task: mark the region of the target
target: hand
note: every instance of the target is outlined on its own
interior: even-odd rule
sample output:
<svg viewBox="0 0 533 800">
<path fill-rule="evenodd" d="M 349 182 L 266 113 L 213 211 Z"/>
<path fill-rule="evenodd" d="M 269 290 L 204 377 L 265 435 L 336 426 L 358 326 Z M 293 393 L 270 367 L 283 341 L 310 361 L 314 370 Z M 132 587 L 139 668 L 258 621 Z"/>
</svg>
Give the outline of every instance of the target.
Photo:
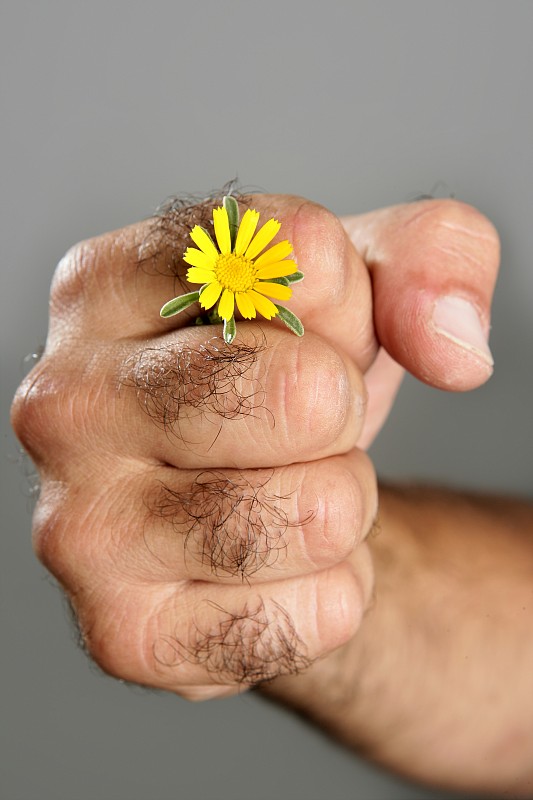
<svg viewBox="0 0 533 800">
<path fill-rule="evenodd" d="M 361 373 L 373 365 L 381 340 L 403 365 L 434 383 L 465 389 L 485 379 L 490 371 L 484 358 L 425 326 L 439 287 L 473 297 L 486 318 L 491 287 L 465 278 L 463 266 L 433 243 L 451 214 L 474 222 L 470 249 L 495 247 L 492 227 L 474 211 L 455 204 L 424 204 L 424 213 L 408 227 L 405 215 L 418 213 L 415 205 L 350 222 L 350 231 L 370 261 L 375 288 L 374 310 L 368 269 L 331 213 L 299 199 L 260 197 L 257 209 L 276 213 L 307 277 L 290 303 L 308 328 L 302 341 L 273 325 L 263 326 L 264 340 L 255 324 L 239 322 L 239 344 L 230 351 L 212 339 L 217 329 L 186 327 L 158 319 L 157 310 L 172 294 L 167 271 L 168 240 L 154 248 L 150 270 L 139 264 L 139 249 L 150 237 L 149 222 L 82 244 L 69 253 L 58 269 L 52 289 L 50 332 L 44 357 L 19 390 L 14 406 L 14 427 L 42 472 L 42 493 L 35 515 L 34 540 L 39 556 L 63 584 L 77 612 L 89 651 L 103 668 L 120 677 L 176 691 L 189 698 L 219 696 L 282 673 L 293 673 L 353 637 L 372 591 L 372 573 L 365 541 L 377 506 L 374 478 L 368 459 L 353 447 L 361 436 L 365 393 Z M 375 432 L 393 395 L 398 371 L 395 367 L 372 419 L 367 431 Z M 417 263 L 417 253 L 439 255 L 444 274 Z M 394 279 L 395 257 L 409 265 L 405 288 Z M 399 326 L 406 332 L 400 345 L 393 338 Z M 419 302 L 428 282 L 428 303 Z M 399 311 L 411 308 L 411 316 L 405 321 Z M 431 354 L 440 340 L 439 359 Z M 466 248 L 468 264 L 476 257 Z"/>
<path fill-rule="evenodd" d="M 75 609 L 88 650 L 101 667 L 120 678 L 171 690 L 191 699 L 228 695 L 250 684 L 299 670 L 349 639 L 357 629 L 372 590 L 372 572 L 364 540 L 375 516 L 377 500 L 374 474 L 368 458 L 354 447 L 362 427 L 365 395 L 362 376 L 351 360 L 310 330 L 302 340 L 276 325 L 238 323 L 238 340 L 230 347 L 221 342 L 219 327 L 184 326 L 184 319 L 161 320 L 158 310 L 173 292 L 173 277 L 158 271 L 166 266 L 166 242 L 153 235 L 153 222 L 146 222 L 77 246 L 62 261 L 53 281 L 49 335 L 43 357 L 19 391 L 13 411 L 16 430 L 41 471 L 42 485 L 34 523 L 34 542 L 39 557 L 63 585 Z M 358 556 L 347 563 L 355 547 Z"/>
</svg>

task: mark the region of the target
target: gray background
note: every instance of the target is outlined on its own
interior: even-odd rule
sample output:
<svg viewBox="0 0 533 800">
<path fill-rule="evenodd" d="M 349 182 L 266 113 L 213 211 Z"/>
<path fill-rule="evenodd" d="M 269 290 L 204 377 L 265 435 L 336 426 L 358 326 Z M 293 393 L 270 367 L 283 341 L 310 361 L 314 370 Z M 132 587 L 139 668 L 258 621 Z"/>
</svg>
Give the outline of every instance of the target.
<svg viewBox="0 0 533 800">
<path fill-rule="evenodd" d="M 30 492 L 7 419 L 9 401 L 22 374 L 23 357 L 44 341 L 47 323 L 47 292 L 55 263 L 72 242 L 147 216 L 163 198 L 178 191 L 208 191 L 237 175 L 243 184 L 305 195 L 342 214 L 404 201 L 433 188 L 477 205 L 497 224 L 503 238 L 503 268 L 495 303 L 492 341 L 497 373 L 488 386 L 469 395 L 444 395 L 406 380 L 393 415 L 373 450 L 380 473 L 390 477 L 420 476 L 450 483 L 529 493 L 533 471 L 531 396 L 533 204 L 532 145 L 533 3 L 529 2 L 190 2 L 29 2 L 3 2 L 0 39 L 2 94 L 1 243 L 2 470 L 1 603 L 2 781 L 5 800 L 162 800 L 359 798 L 377 800 L 442 796 L 398 782 L 359 761 L 283 710 L 250 696 L 194 706 L 172 696 L 135 690 L 101 676 L 76 647 L 61 596 L 32 555 L 30 541 Z"/>
</svg>

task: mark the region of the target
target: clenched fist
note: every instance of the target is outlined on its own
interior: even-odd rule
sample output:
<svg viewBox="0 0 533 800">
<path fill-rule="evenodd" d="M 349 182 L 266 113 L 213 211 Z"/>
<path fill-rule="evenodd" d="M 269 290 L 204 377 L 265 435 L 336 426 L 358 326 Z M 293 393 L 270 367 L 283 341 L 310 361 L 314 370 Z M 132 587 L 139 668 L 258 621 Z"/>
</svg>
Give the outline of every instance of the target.
<svg viewBox="0 0 533 800">
<path fill-rule="evenodd" d="M 425 201 L 339 221 L 330 212 L 298 197 L 256 196 L 245 201 L 263 214 L 278 218 L 305 278 L 290 302 L 307 329 L 299 340 L 277 322 L 240 321 L 233 345 L 223 343 L 220 325 L 194 325 L 194 308 L 166 321 L 158 316 L 163 302 L 187 288 L 183 256 L 193 224 L 210 227 L 214 202 L 169 207 L 161 216 L 77 245 L 61 261 L 52 284 L 49 333 L 43 357 L 18 390 L 13 407 L 14 429 L 41 472 L 41 493 L 33 521 L 36 553 L 64 587 L 78 616 L 88 650 L 101 668 L 121 678 L 173 691 L 191 700 L 225 695 L 280 675 L 300 673 L 313 661 L 337 650 L 355 635 L 373 594 L 373 570 L 366 540 L 378 510 L 377 488 L 372 466 L 364 451 L 385 419 L 405 368 L 431 385 L 454 390 L 470 389 L 488 379 L 493 365 L 486 341 L 490 301 L 498 262 L 497 237 L 490 223 L 472 208 L 452 201 Z"/>
</svg>

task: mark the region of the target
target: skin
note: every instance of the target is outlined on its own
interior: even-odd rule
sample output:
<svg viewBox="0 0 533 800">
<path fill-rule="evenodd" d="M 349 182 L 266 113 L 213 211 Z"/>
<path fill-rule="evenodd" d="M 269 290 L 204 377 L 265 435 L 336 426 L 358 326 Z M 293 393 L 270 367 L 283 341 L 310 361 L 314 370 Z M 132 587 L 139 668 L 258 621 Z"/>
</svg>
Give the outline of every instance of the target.
<svg viewBox="0 0 533 800">
<path fill-rule="evenodd" d="M 377 480 L 365 450 L 386 419 L 405 368 L 430 385 L 460 392 L 481 385 L 493 372 L 489 356 L 440 331 L 433 317 L 437 299 L 450 296 L 470 301 L 487 333 L 499 257 L 498 237 L 491 223 L 472 207 L 453 201 L 424 201 L 339 220 L 328 211 L 299 197 L 259 196 L 250 201 L 264 217 L 277 216 L 305 275 L 289 304 L 307 328 L 300 340 L 278 323 L 239 322 L 234 361 L 219 361 L 224 349 L 218 328 L 187 325 L 195 311 L 162 321 L 156 311 L 176 293 L 168 249 L 184 252 L 185 238 L 153 244 L 151 220 L 76 245 L 58 265 L 51 291 L 49 333 L 44 356 L 20 387 L 13 403 L 13 427 L 40 470 L 42 484 L 32 529 L 37 555 L 61 583 L 73 604 L 89 654 L 110 675 L 175 692 L 191 701 L 226 696 L 267 681 L 265 691 L 312 717 L 344 739 L 390 767 L 425 781 L 478 788 L 509 778 L 510 760 L 481 779 L 468 754 L 486 740 L 472 732 L 460 748 L 464 763 L 444 758 L 439 743 L 460 720 L 465 706 L 449 704 L 429 681 L 415 712 L 409 693 L 396 691 L 414 671 L 411 659 L 387 661 L 409 636 L 412 614 L 418 620 L 421 641 L 427 616 L 439 623 L 444 610 L 426 603 L 427 580 L 449 578 L 435 554 L 430 570 L 416 550 L 426 529 L 419 521 L 421 497 L 382 489 L 380 536 L 371 536 L 378 508 Z M 428 502 L 426 519 L 438 519 L 437 534 L 423 547 L 452 554 L 459 545 L 455 518 L 447 525 L 449 502 Z M 361 686 L 347 721 L 333 688 Z M 450 642 L 427 636 L 434 671 L 444 670 L 437 656 Z M 463 521 L 472 527 L 483 550 L 484 507 Z M 506 576 L 511 583 L 513 560 L 527 546 L 517 534 Z M 391 724 L 411 726 L 409 738 L 385 736 Z M 463 572 L 452 572 L 460 588 L 472 562 L 467 560 Z M 470 656 L 481 664 L 487 653 L 480 645 Z M 441 704 L 451 711 L 449 720 L 435 713 Z M 422 741 L 433 737 L 425 759 Z M 458 609 L 466 594 L 458 590 Z"/>
</svg>

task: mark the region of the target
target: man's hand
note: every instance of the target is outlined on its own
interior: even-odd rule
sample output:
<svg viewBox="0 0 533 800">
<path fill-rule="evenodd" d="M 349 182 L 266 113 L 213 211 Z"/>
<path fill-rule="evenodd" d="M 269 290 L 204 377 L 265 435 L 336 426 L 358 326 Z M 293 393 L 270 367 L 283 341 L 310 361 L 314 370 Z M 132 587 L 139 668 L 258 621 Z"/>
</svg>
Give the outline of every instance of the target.
<svg viewBox="0 0 533 800">
<path fill-rule="evenodd" d="M 180 255 L 188 243 L 184 217 L 208 223 L 211 207 L 170 213 L 154 227 L 153 220 L 78 245 L 61 261 L 52 286 L 50 329 L 44 356 L 20 388 L 13 407 L 14 428 L 41 471 L 42 487 L 33 525 L 36 553 L 64 586 L 77 612 L 89 652 L 104 669 L 122 678 L 171 690 L 191 699 L 219 696 L 282 674 L 293 674 L 353 638 L 372 595 L 372 571 L 366 539 L 376 512 L 377 498 L 372 466 L 355 444 L 367 445 L 382 423 L 399 382 L 400 370 L 390 357 L 428 383 L 463 390 L 485 381 L 491 369 L 480 330 L 488 329 L 489 304 L 497 265 L 497 242 L 491 224 L 471 208 L 452 202 L 424 202 L 345 221 L 346 230 L 332 214 L 299 198 L 254 197 L 257 210 L 278 216 L 305 277 L 290 303 L 307 328 L 302 341 L 275 324 L 239 323 L 236 343 L 224 345 L 218 328 L 187 326 L 192 318 L 161 320 L 157 311 L 173 295 L 175 278 L 185 274 Z M 372 391 L 365 423 L 365 372 Z"/>
</svg>

